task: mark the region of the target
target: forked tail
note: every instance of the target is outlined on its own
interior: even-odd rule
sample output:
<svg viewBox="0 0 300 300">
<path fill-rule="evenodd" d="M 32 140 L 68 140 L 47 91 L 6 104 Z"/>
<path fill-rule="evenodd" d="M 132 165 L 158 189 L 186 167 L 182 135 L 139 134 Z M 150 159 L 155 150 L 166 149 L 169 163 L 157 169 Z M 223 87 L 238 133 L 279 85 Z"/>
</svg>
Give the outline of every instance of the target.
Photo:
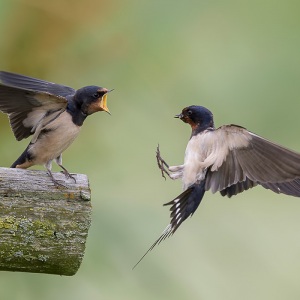
<svg viewBox="0 0 300 300">
<path fill-rule="evenodd" d="M 163 205 L 171 205 L 170 211 L 171 211 L 170 218 L 171 216 L 171 221 L 169 225 L 165 229 L 162 233 L 160 237 L 156 240 L 138 262 L 134 265 L 133 270 L 141 261 L 155 246 L 159 244 L 168 237 L 174 234 L 179 227 L 182 223 L 184 221 L 196 211 L 204 195 L 205 191 L 205 179 L 201 183 L 196 183 L 191 186 L 177 197 L 171 201 Z"/>
</svg>

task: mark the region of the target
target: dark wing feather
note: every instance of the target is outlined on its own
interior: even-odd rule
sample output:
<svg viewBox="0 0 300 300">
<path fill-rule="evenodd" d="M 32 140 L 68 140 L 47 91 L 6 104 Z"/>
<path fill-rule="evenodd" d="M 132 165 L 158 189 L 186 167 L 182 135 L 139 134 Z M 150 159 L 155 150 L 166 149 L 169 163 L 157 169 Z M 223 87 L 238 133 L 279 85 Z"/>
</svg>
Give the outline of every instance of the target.
<svg viewBox="0 0 300 300">
<path fill-rule="evenodd" d="M 49 121 L 53 113 L 56 115 L 64 111 L 67 105 L 67 101 L 64 97 L 55 95 L 45 92 L 38 92 L 21 88 L 18 88 L 4 85 L 0 83 L 0 110 L 8 115 L 12 129 L 17 140 L 21 140 L 28 137 L 29 135 L 33 134 L 38 124 L 42 122 L 46 116 Z"/>
<path fill-rule="evenodd" d="M 171 211 L 170 218 L 171 216 L 171 221 L 169 225 L 165 229 L 161 235 L 151 246 L 138 262 L 136 264 L 133 268 L 135 268 L 140 261 L 157 245 L 170 236 L 174 234 L 181 224 L 196 211 L 204 195 L 205 191 L 204 186 L 205 188 L 205 181 L 194 184 L 170 202 L 164 204 L 164 206 L 171 205 L 170 211 Z"/>
<path fill-rule="evenodd" d="M 223 162 L 217 166 L 212 165 L 207 172 L 206 186 L 206 190 L 211 189 L 212 192 L 221 191 L 221 194 L 230 197 L 250 188 L 258 184 L 277 193 L 282 193 L 295 196 L 300 196 L 300 154 L 267 140 L 244 129 L 233 125 L 223 126 L 216 130 L 216 138 L 220 138 L 221 135 L 226 136 L 227 144 L 221 146 L 216 141 L 213 146 L 215 152 L 218 153 L 218 146 L 224 157 Z"/>
<path fill-rule="evenodd" d="M 34 78 L 26 76 L 8 72 L 0 71 L 0 82 L 6 85 L 11 86 L 17 87 L 28 90 L 47 92 L 51 94 L 64 97 L 75 94 L 75 90 L 73 88 L 66 86 Z"/>
<path fill-rule="evenodd" d="M 264 188 L 269 189 L 279 194 L 280 193 L 287 194 L 285 195 L 298 196 L 299 198 L 300 190 L 300 178 L 298 178 L 296 179 L 291 181 L 278 183 L 260 183 Z"/>
<path fill-rule="evenodd" d="M 226 194 L 229 198 L 232 196 L 242 192 L 256 186 L 258 183 L 252 181 L 248 178 L 246 178 L 246 180 L 239 182 L 230 186 L 220 191 L 220 192 L 222 196 L 226 196 Z"/>
</svg>

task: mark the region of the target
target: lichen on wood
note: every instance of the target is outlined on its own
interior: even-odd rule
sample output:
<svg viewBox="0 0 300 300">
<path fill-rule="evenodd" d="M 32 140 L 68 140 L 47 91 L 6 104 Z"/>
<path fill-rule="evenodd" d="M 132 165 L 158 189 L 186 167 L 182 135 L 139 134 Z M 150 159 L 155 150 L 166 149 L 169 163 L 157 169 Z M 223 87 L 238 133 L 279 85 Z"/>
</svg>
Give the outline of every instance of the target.
<svg viewBox="0 0 300 300">
<path fill-rule="evenodd" d="M 54 173 L 55 178 L 67 187 L 56 186 L 45 171 L 0 168 L 0 271 L 18 271 L 44 273 L 64 275 L 74 275 L 77 271 L 83 258 L 88 231 L 91 223 L 91 195 L 87 176 L 82 174 L 74 174 L 76 184 L 73 179 L 66 180 L 64 174 Z"/>
</svg>

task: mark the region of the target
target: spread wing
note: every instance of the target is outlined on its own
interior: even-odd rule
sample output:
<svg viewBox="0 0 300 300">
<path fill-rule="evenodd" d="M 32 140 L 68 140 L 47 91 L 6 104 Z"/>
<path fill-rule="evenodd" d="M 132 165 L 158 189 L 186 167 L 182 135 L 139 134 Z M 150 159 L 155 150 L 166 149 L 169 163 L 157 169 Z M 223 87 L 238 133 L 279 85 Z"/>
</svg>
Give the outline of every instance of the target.
<svg viewBox="0 0 300 300">
<path fill-rule="evenodd" d="M 27 90 L 31 90 L 35 91 L 46 92 L 58 96 L 66 97 L 66 96 L 75 94 L 75 90 L 73 88 L 66 86 L 34 78 L 26 76 L 8 72 L 0 71 L 0 82 L 4 85 L 16 87 L 21 88 Z"/>
<path fill-rule="evenodd" d="M 8 115 L 13 132 L 18 141 L 28 137 L 32 134 L 35 134 L 35 139 L 44 126 L 53 120 L 66 109 L 67 104 L 67 100 L 65 97 L 57 95 L 44 91 L 36 91 L 24 88 L 8 86 L 0 82 L 0 110 Z M 2 80 L 1 73 L 0 78 Z"/>
<path fill-rule="evenodd" d="M 250 188 L 258 184 L 277 193 L 283 193 L 289 195 L 300 197 L 300 154 L 276 144 L 248 131 L 244 128 L 233 125 L 227 125 L 219 128 L 211 133 L 211 153 L 206 159 L 208 164 L 210 163 L 207 173 L 205 189 L 213 192 L 220 191 L 222 195 L 230 197 Z"/>
</svg>

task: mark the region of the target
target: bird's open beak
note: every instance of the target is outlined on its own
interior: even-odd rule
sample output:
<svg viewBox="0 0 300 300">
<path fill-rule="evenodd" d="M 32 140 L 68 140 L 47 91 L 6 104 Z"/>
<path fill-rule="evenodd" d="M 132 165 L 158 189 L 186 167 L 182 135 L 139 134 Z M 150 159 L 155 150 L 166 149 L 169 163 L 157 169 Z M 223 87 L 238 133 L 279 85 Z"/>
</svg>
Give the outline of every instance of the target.
<svg viewBox="0 0 300 300">
<path fill-rule="evenodd" d="M 102 110 L 110 114 L 109 110 L 107 106 L 107 92 L 102 98 L 99 105 Z"/>
<path fill-rule="evenodd" d="M 110 92 L 114 90 L 112 88 L 110 91 L 109 89 L 106 93 L 106 94 L 102 95 L 104 96 L 102 97 L 99 105 L 102 110 L 110 114 L 111 114 L 107 106 L 107 94 Z"/>
</svg>

